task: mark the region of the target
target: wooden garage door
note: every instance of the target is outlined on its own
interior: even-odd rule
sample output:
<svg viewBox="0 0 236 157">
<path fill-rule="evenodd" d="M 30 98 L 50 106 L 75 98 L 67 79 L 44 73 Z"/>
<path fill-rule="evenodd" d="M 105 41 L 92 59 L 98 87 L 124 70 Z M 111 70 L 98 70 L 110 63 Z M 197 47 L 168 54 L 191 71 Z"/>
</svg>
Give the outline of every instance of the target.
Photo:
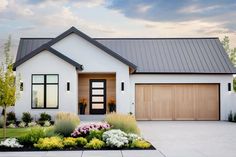
<svg viewBox="0 0 236 157">
<path fill-rule="evenodd" d="M 152 85 L 136 85 L 136 102 L 135 111 L 136 119 L 141 120 L 219 120 L 219 84 L 154 84 Z"/>
</svg>

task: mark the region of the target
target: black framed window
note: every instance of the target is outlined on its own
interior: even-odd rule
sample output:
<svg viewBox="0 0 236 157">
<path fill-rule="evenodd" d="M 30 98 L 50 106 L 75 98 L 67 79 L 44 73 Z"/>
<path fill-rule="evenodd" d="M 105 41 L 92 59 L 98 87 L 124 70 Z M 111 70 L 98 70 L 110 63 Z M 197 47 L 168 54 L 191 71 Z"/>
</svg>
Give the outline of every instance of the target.
<svg viewBox="0 0 236 157">
<path fill-rule="evenodd" d="M 59 95 L 58 97 L 59 91 L 59 79 L 58 74 L 33 74 L 32 77 L 32 93 L 31 91 L 32 107 L 34 109 L 54 109 L 58 108 L 58 101 Z"/>
</svg>

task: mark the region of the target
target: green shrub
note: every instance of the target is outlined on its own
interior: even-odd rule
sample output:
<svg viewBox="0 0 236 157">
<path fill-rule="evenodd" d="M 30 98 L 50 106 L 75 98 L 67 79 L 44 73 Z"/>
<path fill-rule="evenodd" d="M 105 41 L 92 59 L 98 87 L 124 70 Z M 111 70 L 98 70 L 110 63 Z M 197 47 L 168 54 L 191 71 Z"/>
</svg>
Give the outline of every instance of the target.
<svg viewBox="0 0 236 157">
<path fill-rule="evenodd" d="M 42 122 L 47 121 L 51 121 L 51 116 L 48 114 L 44 112 L 45 113 L 41 113 L 40 116 L 39 121 L 44 121 Z"/>
<path fill-rule="evenodd" d="M 47 137 L 60 136 L 59 134 L 55 133 L 54 128 L 55 127 L 50 127 L 46 129 L 45 132 L 45 136 Z"/>
<path fill-rule="evenodd" d="M 79 117 L 78 116 L 78 115 L 72 113 L 68 113 L 63 112 L 59 113 L 56 116 L 54 129 L 55 131 L 55 133 L 57 133 L 65 137 L 66 137 L 70 136 L 72 132 L 73 132 L 77 125 L 79 125 L 80 121 Z"/>
<path fill-rule="evenodd" d="M 88 143 L 86 138 L 80 137 L 78 138 L 76 138 L 76 142 L 78 146 L 84 146 Z"/>
<path fill-rule="evenodd" d="M 233 121 L 233 114 L 231 110 L 228 116 L 228 121 L 231 122 Z"/>
<path fill-rule="evenodd" d="M 3 128 L 4 122 L 4 116 L 0 116 L 0 128 Z"/>
<path fill-rule="evenodd" d="M 113 113 L 106 115 L 105 120 L 107 123 L 111 125 L 113 129 L 119 129 L 127 133 L 131 133 L 140 134 L 140 131 L 137 125 L 137 123 L 134 116 L 132 115 L 128 115 Z"/>
<path fill-rule="evenodd" d="M 105 146 L 105 143 L 101 140 L 95 138 L 93 139 L 88 143 L 85 145 L 85 148 L 94 149 L 100 149 Z"/>
<path fill-rule="evenodd" d="M 14 122 L 15 124 L 16 120 L 16 117 L 14 112 L 10 112 L 8 113 L 7 114 L 7 121 L 10 122 Z"/>
<path fill-rule="evenodd" d="M 39 148 L 41 150 L 46 150 L 59 149 L 63 149 L 63 147 L 64 147 L 62 138 L 55 136 L 54 137 L 40 138 L 37 143 L 34 144 L 34 147 Z"/>
<path fill-rule="evenodd" d="M 72 137 L 68 137 L 63 139 L 63 145 L 66 147 L 70 147 L 68 148 L 75 147 L 77 144 L 77 139 Z"/>
<path fill-rule="evenodd" d="M 22 117 L 22 121 L 23 121 L 27 124 L 31 122 L 33 119 L 31 116 L 32 115 L 28 112 L 24 112 Z"/>
<path fill-rule="evenodd" d="M 31 145 L 38 142 L 39 139 L 42 138 L 46 137 L 46 134 L 45 129 L 44 129 L 40 127 L 34 127 L 36 128 L 31 128 L 29 132 L 28 132 L 24 135 L 19 138 L 19 142 L 24 145 Z"/>
<path fill-rule="evenodd" d="M 134 140 L 131 144 L 131 146 L 129 147 L 134 148 L 140 148 L 145 149 L 146 148 L 150 148 L 151 144 L 148 142 L 144 140 Z"/>
<path fill-rule="evenodd" d="M 93 139 L 94 138 L 98 138 L 96 139 L 102 140 L 102 135 L 104 131 L 100 130 L 92 130 L 90 131 L 88 136 L 86 136 L 86 139 L 89 141 Z"/>
</svg>

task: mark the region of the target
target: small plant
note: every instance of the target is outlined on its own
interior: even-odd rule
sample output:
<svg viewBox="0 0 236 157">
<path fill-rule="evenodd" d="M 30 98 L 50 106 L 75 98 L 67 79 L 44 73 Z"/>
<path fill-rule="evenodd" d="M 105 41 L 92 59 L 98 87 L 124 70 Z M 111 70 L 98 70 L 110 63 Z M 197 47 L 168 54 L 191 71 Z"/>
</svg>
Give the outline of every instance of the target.
<svg viewBox="0 0 236 157">
<path fill-rule="evenodd" d="M 134 116 L 130 115 L 120 114 L 115 113 L 111 113 L 107 115 L 106 114 L 105 121 L 111 125 L 113 129 L 119 129 L 127 133 L 131 133 L 140 134 L 140 131 L 137 125 L 137 123 Z"/>
<path fill-rule="evenodd" d="M 18 125 L 18 127 L 23 128 L 27 127 L 26 126 L 26 123 L 22 121 L 22 123 L 21 121 Z"/>
<path fill-rule="evenodd" d="M 94 149 L 100 149 L 105 146 L 105 143 L 101 140 L 95 138 L 93 139 L 88 143 L 85 145 L 85 148 Z"/>
<path fill-rule="evenodd" d="M 116 103 L 114 98 L 110 98 L 109 102 L 108 100 L 109 112 L 115 112 L 116 110 Z"/>
<path fill-rule="evenodd" d="M 87 100 L 85 98 L 81 98 L 79 102 L 80 114 L 85 114 L 85 110 L 87 105 Z"/>
<path fill-rule="evenodd" d="M 131 146 L 129 147 L 134 148 L 142 148 L 140 149 L 150 148 L 151 144 L 148 142 L 144 140 L 134 140 L 131 144 Z"/>
<path fill-rule="evenodd" d="M 7 114 L 7 122 L 14 123 L 16 122 L 16 117 L 14 112 L 10 112 L 8 113 Z"/>
<path fill-rule="evenodd" d="M 0 142 L 0 146 L 14 148 L 20 148 L 24 146 L 20 144 L 19 143 L 16 138 L 8 138 L 5 140 Z"/>
<path fill-rule="evenodd" d="M 84 146 L 88 143 L 86 138 L 80 137 L 78 138 L 76 138 L 76 142 L 78 146 Z"/>
<path fill-rule="evenodd" d="M 45 129 L 44 129 L 40 127 L 34 127 L 36 128 L 31 128 L 31 130 L 24 135 L 19 138 L 19 142 L 24 145 L 31 145 L 38 142 L 39 139 L 42 138 L 46 137 Z"/>
<path fill-rule="evenodd" d="M 41 150 L 46 150 L 59 149 L 63 149 L 63 147 L 64 147 L 62 138 L 56 136 L 54 137 L 40 138 L 36 144 L 34 144 L 34 147 L 39 148 Z"/>
<path fill-rule="evenodd" d="M 80 122 L 80 121 L 79 117 L 75 114 L 71 113 L 61 112 L 62 113 L 58 113 L 56 116 L 54 129 L 55 131 L 55 133 L 57 133 L 65 137 L 66 137 L 70 136 L 72 132 L 73 132 L 75 128 Z"/>
<path fill-rule="evenodd" d="M 66 137 L 68 138 L 64 138 L 63 143 L 64 146 L 67 147 L 72 148 L 70 147 L 75 147 L 77 144 L 77 139 L 72 137 Z"/>
<path fill-rule="evenodd" d="M 106 123 L 102 122 L 97 122 L 99 123 L 94 123 L 84 124 L 77 127 L 72 134 L 73 137 L 86 136 L 88 135 L 90 131 L 95 130 L 102 130 L 106 131 L 106 130 L 110 129 L 110 125 L 109 124 L 105 122 Z"/>
<path fill-rule="evenodd" d="M 86 136 L 86 139 L 89 141 L 93 139 L 94 138 L 98 138 L 96 139 L 102 140 L 102 135 L 104 131 L 100 130 L 94 130 L 90 131 L 88 136 Z"/>
<path fill-rule="evenodd" d="M 24 112 L 22 117 L 22 121 L 26 123 L 27 124 L 29 123 L 34 119 L 30 116 L 32 115 L 28 112 Z"/>
<path fill-rule="evenodd" d="M 48 114 L 44 112 L 40 114 L 40 116 L 39 121 L 43 121 L 43 122 L 47 121 L 51 121 L 51 116 Z"/>
<path fill-rule="evenodd" d="M 12 123 L 7 126 L 9 128 L 16 128 L 16 125 Z"/>
<path fill-rule="evenodd" d="M 228 121 L 231 122 L 233 121 L 233 114 L 231 110 L 228 116 Z"/>
<path fill-rule="evenodd" d="M 115 147 L 119 148 L 125 146 L 127 146 L 129 142 L 127 136 L 128 135 L 124 132 L 120 130 L 116 129 L 114 129 L 104 132 L 102 136 L 104 141 L 105 141 L 107 145 L 111 147 Z"/>
<path fill-rule="evenodd" d="M 43 126 L 46 127 L 52 126 L 51 125 L 50 121 L 45 121 Z"/>
<path fill-rule="evenodd" d="M 34 127 L 38 125 L 36 122 L 32 121 L 33 122 L 28 123 L 28 127 Z"/>
</svg>

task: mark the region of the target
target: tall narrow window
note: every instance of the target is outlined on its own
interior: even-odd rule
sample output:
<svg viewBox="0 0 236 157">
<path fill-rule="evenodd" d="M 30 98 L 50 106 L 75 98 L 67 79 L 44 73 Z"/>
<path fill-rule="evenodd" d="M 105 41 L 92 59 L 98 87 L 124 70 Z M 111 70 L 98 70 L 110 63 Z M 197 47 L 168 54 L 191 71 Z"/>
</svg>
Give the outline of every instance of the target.
<svg viewBox="0 0 236 157">
<path fill-rule="evenodd" d="M 40 74 L 33 74 L 32 77 L 32 108 L 54 108 L 58 108 L 58 75 L 54 74 L 46 74 L 48 75 Z"/>
</svg>

